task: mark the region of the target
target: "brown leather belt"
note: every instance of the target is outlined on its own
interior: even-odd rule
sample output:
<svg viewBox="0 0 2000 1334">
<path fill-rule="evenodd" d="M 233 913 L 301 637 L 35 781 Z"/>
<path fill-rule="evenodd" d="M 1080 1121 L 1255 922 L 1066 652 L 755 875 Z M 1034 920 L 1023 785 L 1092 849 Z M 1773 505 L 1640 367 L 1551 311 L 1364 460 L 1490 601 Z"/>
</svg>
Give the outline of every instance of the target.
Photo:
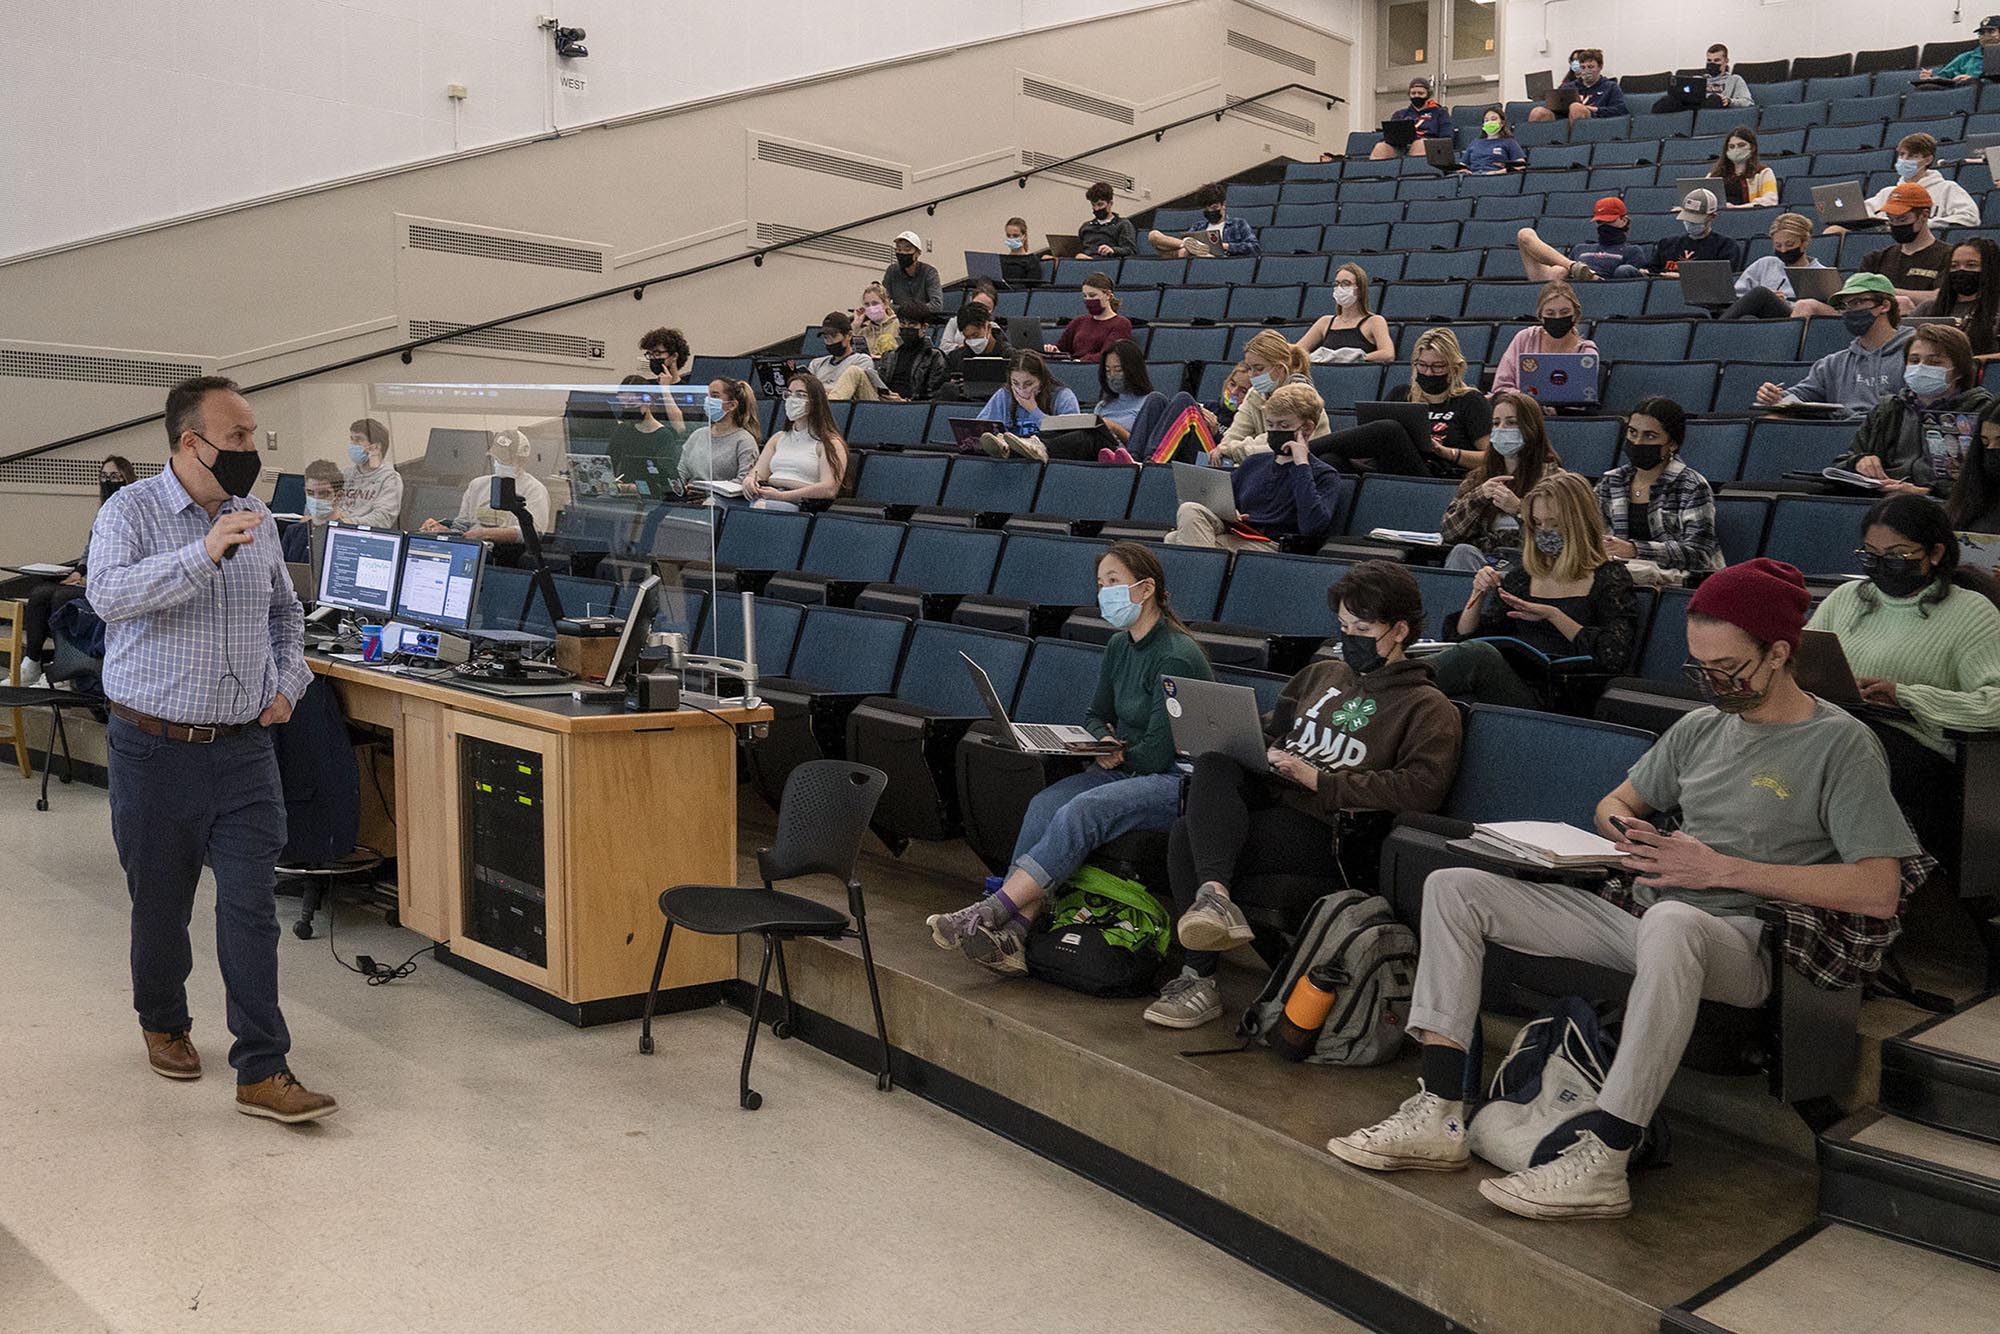
<svg viewBox="0 0 2000 1334">
<path fill-rule="evenodd" d="M 190 725 L 165 721 L 112 702 L 108 706 L 111 713 L 149 735 L 183 743 L 208 744 L 244 731 L 248 724 Z"/>
</svg>

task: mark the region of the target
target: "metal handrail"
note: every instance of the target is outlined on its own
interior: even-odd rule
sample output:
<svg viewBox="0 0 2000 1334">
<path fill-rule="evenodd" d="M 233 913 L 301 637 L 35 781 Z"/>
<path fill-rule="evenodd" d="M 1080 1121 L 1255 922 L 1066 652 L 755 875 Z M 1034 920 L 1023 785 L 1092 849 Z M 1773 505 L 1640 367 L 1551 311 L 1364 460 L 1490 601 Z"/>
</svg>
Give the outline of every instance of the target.
<svg viewBox="0 0 2000 1334">
<path fill-rule="evenodd" d="M 646 288 L 748 261 L 761 268 L 767 256 L 919 210 L 934 214 L 938 206 L 1013 182 L 1024 189 L 1029 179 L 1150 137 L 1159 142 L 1168 131 L 1212 117 L 1218 124 L 1227 113 L 1295 90 L 1322 98 L 1329 110 L 1347 100 L 1336 94 L 1294 81 L 1210 110 L 1197 113 L 1028 169 L 1014 172 L 917 203 L 912 203 L 791 239 L 649 278 L 631 280 L 597 291 L 405 342 L 244 387 L 245 394 L 268 390 L 390 356 L 399 356 L 406 365 L 421 348 L 625 293 L 642 300 Z M 164 419 L 164 412 L 156 412 L 1 456 L 0 466 Z"/>
</svg>

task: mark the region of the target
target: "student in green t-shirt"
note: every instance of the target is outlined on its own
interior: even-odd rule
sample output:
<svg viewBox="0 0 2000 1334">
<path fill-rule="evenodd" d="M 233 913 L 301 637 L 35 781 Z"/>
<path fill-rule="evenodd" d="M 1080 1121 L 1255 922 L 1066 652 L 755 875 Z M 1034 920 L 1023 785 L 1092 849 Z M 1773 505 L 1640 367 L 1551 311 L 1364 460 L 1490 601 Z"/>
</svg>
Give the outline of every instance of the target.
<svg viewBox="0 0 2000 1334">
<path fill-rule="evenodd" d="M 990 895 L 957 912 L 929 917 L 933 942 L 1005 975 L 1026 973 L 1023 943 L 1052 886 L 1060 886 L 1097 848 L 1129 832 L 1171 830 L 1178 814 L 1180 777 L 1160 680 L 1167 675 L 1212 680 L 1209 662 L 1171 607 L 1163 567 L 1154 552 L 1136 542 L 1110 545 L 1097 565 L 1099 611 L 1116 631 L 1107 645 L 1094 697 L 1082 725 L 1097 737 L 1121 742 L 1119 751 L 1099 756 L 1082 771 L 1046 788 L 1030 802 L 1006 878 Z"/>
<path fill-rule="evenodd" d="M 1629 860 L 1630 904 L 1557 884 L 1534 884 L 1471 868 L 1440 870 L 1426 880 L 1419 967 L 1407 1027 L 1423 1044 L 1423 1079 L 1416 1094 L 1387 1120 L 1328 1142 L 1336 1157 L 1371 1170 L 1457 1170 L 1469 1162 L 1465 1121 L 1465 1054 L 1479 1016 L 1483 959 L 1488 942 L 1546 957 L 1570 958 L 1633 974 L 1619 1048 L 1594 1108 L 1542 1139 L 1534 1167 L 1480 1183 L 1481 1195 L 1505 1210 L 1530 1218 L 1620 1218 L 1631 1211 L 1626 1168 L 1679 1063 L 1703 998 L 1748 1008 L 1765 1001 L 1773 974 L 1756 909 L 1767 900 L 1885 921 L 1899 912 L 1904 860 L 1921 851 L 1895 802 L 1881 745 L 1864 723 L 1801 690 L 1791 671 L 1810 599 L 1797 568 L 1760 558 L 1722 571 L 1700 584 L 1689 606 L 1689 671 L 1712 704 L 1678 721 L 1596 808 L 1596 825 Z M 1841 948 L 1815 917 L 1812 955 Z M 1671 809 L 1682 813 L 1679 831 L 1662 834 L 1651 821 Z"/>
</svg>

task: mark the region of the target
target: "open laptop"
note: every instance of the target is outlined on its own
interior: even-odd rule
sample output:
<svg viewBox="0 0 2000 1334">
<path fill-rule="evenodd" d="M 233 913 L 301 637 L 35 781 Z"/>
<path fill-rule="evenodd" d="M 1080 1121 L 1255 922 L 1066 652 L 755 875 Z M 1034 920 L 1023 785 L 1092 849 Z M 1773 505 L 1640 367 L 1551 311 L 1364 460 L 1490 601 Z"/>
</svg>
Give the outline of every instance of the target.
<svg viewBox="0 0 2000 1334">
<path fill-rule="evenodd" d="M 782 399 L 787 384 L 794 375 L 806 371 L 809 365 L 809 358 L 757 358 L 753 360 L 752 370 L 755 387 L 767 399 Z"/>
<path fill-rule="evenodd" d="M 1599 401 L 1600 359 L 1595 352 L 1524 354 L 1519 359 L 1519 391 L 1543 403 L 1556 406 L 1593 405 Z"/>
<path fill-rule="evenodd" d="M 1231 471 L 1176 462 L 1173 466 L 1173 479 L 1178 503 L 1194 503 L 1204 506 L 1226 525 L 1241 521 L 1234 499 Z"/>
<path fill-rule="evenodd" d="M 1003 322 L 1009 344 L 1017 351 L 1026 350 L 1040 352 L 1045 345 L 1043 327 L 1039 318 L 1030 316 L 1013 316 L 1004 318 Z"/>
<path fill-rule="evenodd" d="M 1237 761 L 1248 771 L 1262 773 L 1270 769 L 1255 691 L 1249 687 L 1169 675 L 1162 679 L 1163 706 L 1168 714 L 1171 732 L 1177 751 L 1190 757 L 1217 752 Z"/>
<path fill-rule="evenodd" d="M 1688 305 L 1708 307 L 1728 307 L 1738 298 L 1735 289 L 1736 275 L 1728 260 L 1682 260 L 1677 268 L 1681 294 Z"/>
<path fill-rule="evenodd" d="M 1807 630 L 1802 632 L 1795 670 L 1798 685 L 1812 694 L 1851 711 L 1861 709 L 1883 714 L 1907 716 L 1907 711 L 1898 706 L 1876 704 L 1863 699 L 1857 680 L 1837 635 L 1826 631 Z"/>
<path fill-rule="evenodd" d="M 1785 270 L 1796 297 L 1830 302 L 1843 283 L 1837 268 L 1823 267 Z"/>
<path fill-rule="evenodd" d="M 311 564 L 287 562 L 286 569 L 297 597 L 305 607 L 310 608 L 316 604 L 318 581 Z"/>
<path fill-rule="evenodd" d="M 1555 87 L 1554 71 L 1531 71 L 1525 75 L 1525 95 L 1528 101 L 1542 102 Z"/>
<path fill-rule="evenodd" d="M 1073 259 L 1081 253 L 1083 248 L 1080 236 L 1076 234 L 1058 234 L 1052 233 L 1045 235 L 1048 253 L 1059 259 Z"/>
<path fill-rule="evenodd" d="M 1872 218 L 1865 209 L 1866 196 L 1859 181 L 1847 181 L 1812 187 L 1811 191 L 1815 208 L 1823 225 L 1877 225 L 1879 220 Z"/>
<path fill-rule="evenodd" d="M 1677 196 L 1683 199 L 1693 190 L 1706 190 L 1714 195 L 1719 205 L 1728 204 L 1727 186 L 1723 180 L 1715 176 L 1705 175 L 1701 176 L 1681 177 L 1676 179 L 1675 186 Z"/>
<path fill-rule="evenodd" d="M 1461 169 L 1454 142 L 1449 139 L 1429 138 L 1424 141 L 1425 156 L 1430 166 L 1443 173 L 1453 173 Z"/>
<path fill-rule="evenodd" d="M 1008 379 L 1010 358 L 1001 356 L 968 356 L 961 363 L 964 391 L 968 398 L 987 396 L 1006 385 Z"/>
<path fill-rule="evenodd" d="M 1399 150 L 1406 150 L 1414 144 L 1417 138 L 1417 123 L 1412 120 L 1397 120 L 1389 119 L 1380 123 L 1380 131 L 1384 143 Z"/>
<path fill-rule="evenodd" d="M 1429 406 L 1421 403 L 1389 401 L 1362 401 L 1355 404 L 1358 425 L 1383 420 L 1393 421 L 1403 427 L 1413 446 L 1423 455 L 1428 455 L 1428 445 L 1432 435 Z"/>
<path fill-rule="evenodd" d="M 1122 748 L 1119 743 L 1098 738 L 1081 727 L 1057 724 L 1016 724 L 1011 721 L 987 673 L 967 654 L 960 652 L 961 656 L 993 720 L 1021 751 L 1031 754 L 1052 755 L 1086 755 L 1115 753 Z"/>
<path fill-rule="evenodd" d="M 1002 290 L 1008 289 L 1009 285 L 1003 275 L 1003 254 L 967 250 L 963 253 L 969 282 L 982 278 L 989 280 Z"/>
<path fill-rule="evenodd" d="M 948 422 L 957 448 L 962 453 L 982 453 L 980 438 L 983 434 L 1003 432 L 1006 428 L 1003 422 L 980 418 L 949 418 Z"/>
</svg>

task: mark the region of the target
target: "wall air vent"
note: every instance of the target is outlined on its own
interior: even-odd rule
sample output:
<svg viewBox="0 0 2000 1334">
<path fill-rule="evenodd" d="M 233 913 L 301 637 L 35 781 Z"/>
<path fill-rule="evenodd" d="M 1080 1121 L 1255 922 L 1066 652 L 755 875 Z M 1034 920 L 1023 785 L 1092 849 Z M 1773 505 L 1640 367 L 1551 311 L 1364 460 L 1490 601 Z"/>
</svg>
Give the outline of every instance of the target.
<svg viewBox="0 0 2000 1334">
<path fill-rule="evenodd" d="M 1248 103 L 1232 94 L 1226 99 L 1232 108 L 1230 114 L 1257 121 L 1309 138 L 1317 138 L 1316 124 L 1313 120 L 1271 108 L 1261 103 Z"/>
<path fill-rule="evenodd" d="M 1082 92 L 1046 80 L 1023 74 L 1021 84 L 1021 91 L 1025 96 L 1129 126 L 1135 124 L 1135 112 L 1131 106 Z"/>
<path fill-rule="evenodd" d="M 821 237 L 795 245 L 797 251 L 864 261 L 876 265 L 887 266 L 894 258 L 894 246 L 852 237 L 835 235 Z M 761 221 L 756 224 L 756 240 L 759 247 L 795 242 L 812 234 L 812 229 Z"/>
<path fill-rule="evenodd" d="M 604 256 L 598 251 L 511 236 L 484 233 L 437 225 L 411 222 L 408 226 L 408 243 L 411 248 L 524 264 L 594 273 L 604 272 Z"/>
<path fill-rule="evenodd" d="M 1308 75 L 1316 75 L 1317 66 L 1315 60 L 1233 29 L 1227 31 L 1227 45 L 1234 48 L 1276 64 L 1282 65 Z"/>
<path fill-rule="evenodd" d="M 1052 179 L 1067 180 L 1086 186 L 1100 180 L 1108 182 L 1116 190 L 1130 194 L 1135 189 L 1135 180 L 1130 176 L 1084 160 L 1065 163 L 1045 172 Z M 1054 155 L 1024 149 L 1022 156 L 1024 166 L 1031 170 L 1047 168 L 1061 160 Z"/>
<path fill-rule="evenodd" d="M 17 461 L 0 468 L 0 485 L 97 490 L 102 461 L 96 458 L 76 458 L 40 456 Z M 135 463 L 135 472 L 142 478 L 157 474 L 161 469 L 161 463 Z"/>
<path fill-rule="evenodd" d="M 821 173 L 894 190 L 902 190 L 906 184 L 904 171 L 898 168 L 823 150 L 758 136 L 755 141 L 757 159 L 763 162 Z"/>
<path fill-rule="evenodd" d="M 477 348 L 582 360 L 603 359 L 607 347 L 602 340 L 577 335 L 499 327 L 484 329 L 452 338 L 447 346 Z M 420 339 L 448 335 L 468 327 L 466 323 L 436 320 L 410 320 L 409 338 Z"/>
<path fill-rule="evenodd" d="M 111 355 L 90 355 L 0 348 L 0 375 L 17 378 L 159 387 L 168 387 L 204 372 L 200 363 Z"/>
</svg>

